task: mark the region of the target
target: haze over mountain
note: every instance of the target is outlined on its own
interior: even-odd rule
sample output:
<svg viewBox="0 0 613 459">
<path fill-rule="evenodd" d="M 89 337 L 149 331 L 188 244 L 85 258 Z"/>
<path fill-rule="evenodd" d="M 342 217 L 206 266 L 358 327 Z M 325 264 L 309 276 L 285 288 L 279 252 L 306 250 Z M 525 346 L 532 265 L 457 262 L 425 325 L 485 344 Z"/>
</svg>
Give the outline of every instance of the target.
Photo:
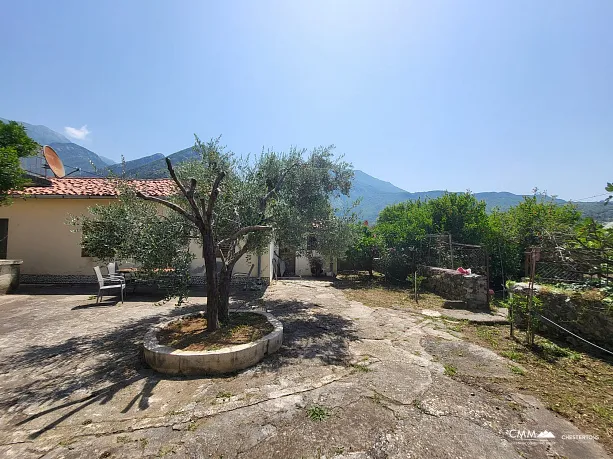
<svg viewBox="0 0 613 459">
<path fill-rule="evenodd" d="M 66 166 L 78 167 L 83 170 L 72 176 L 104 176 L 110 173 L 117 175 L 124 173 L 128 177 L 145 179 L 169 177 L 164 154 L 158 153 L 122 163 L 109 164 L 111 160 L 104 158 L 85 148 L 72 142 L 62 135 L 45 126 L 22 123 L 31 137 L 40 144 L 47 144 L 52 146 Z M 379 212 L 386 206 L 408 200 L 433 199 L 445 194 L 445 190 L 437 190 L 414 192 L 408 192 L 388 182 L 376 178 L 360 170 L 355 170 L 354 180 L 350 196 L 336 203 L 338 205 L 345 205 L 353 202 L 359 198 L 360 202 L 355 210 L 363 220 L 374 222 Z M 485 201 L 488 212 L 497 207 L 504 210 L 523 201 L 523 196 L 507 192 L 482 192 L 474 194 L 477 199 Z M 581 202 L 576 205 L 587 216 L 591 216 L 600 221 L 613 221 L 613 205 L 604 206 L 603 202 Z M 168 156 L 174 165 L 197 158 L 199 155 L 189 146 Z M 22 161 L 24 168 L 32 170 L 40 166 L 40 161 L 35 165 L 36 158 L 27 158 Z M 557 199 L 561 205 L 567 201 Z M 72 171 L 70 167 L 66 171 Z"/>
<path fill-rule="evenodd" d="M 118 163 L 114 160 L 101 155 L 98 155 L 101 160 L 103 161 L 108 165 L 113 165 Z"/>
<path fill-rule="evenodd" d="M 157 153 L 152 155 L 146 156 L 135 160 L 127 161 L 123 163 L 117 163 L 113 164 L 108 168 L 111 172 L 115 174 L 120 175 L 124 173 L 129 176 L 134 177 L 138 174 L 135 173 L 148 164 L 153 163 L 160 160 L 164 161 L 165 156 L 161 153 Z"/>
<path fill-rule="evenodd" d="M 164 155 L 158 154 L 160 156 L 153 155 L 148 157 L 150 160 L 137 165 L 138 161 L 142 160 L 143 158 L 126 162 L 126 175 L 136 178 L 160 178 L 169 177 L 169 176 Z M 199 155 L 194 151 L 192 147 L 189 147 L 172 154 L 168 156 L 173 165 L 179 164 L 186 161 L 197 159 Z"/>
</svg>

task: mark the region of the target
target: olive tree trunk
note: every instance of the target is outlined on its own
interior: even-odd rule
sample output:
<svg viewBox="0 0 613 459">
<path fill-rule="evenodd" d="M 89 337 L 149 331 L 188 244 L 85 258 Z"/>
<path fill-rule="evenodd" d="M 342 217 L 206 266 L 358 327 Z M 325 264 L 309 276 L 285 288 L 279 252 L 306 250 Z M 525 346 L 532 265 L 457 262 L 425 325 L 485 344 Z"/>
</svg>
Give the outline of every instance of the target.
<svg viewBox="0 0 613 459">
<path fill-rule="evenodd" d="M 218 328 L 220 323 L 218 302 L 219 300 L 216 255 L 212 236 L 204 234 L 202 238 L 205 267 L 207 299 L 206 315 L 207 319 L 207 331 L 213 331 Z"/>
</svg>

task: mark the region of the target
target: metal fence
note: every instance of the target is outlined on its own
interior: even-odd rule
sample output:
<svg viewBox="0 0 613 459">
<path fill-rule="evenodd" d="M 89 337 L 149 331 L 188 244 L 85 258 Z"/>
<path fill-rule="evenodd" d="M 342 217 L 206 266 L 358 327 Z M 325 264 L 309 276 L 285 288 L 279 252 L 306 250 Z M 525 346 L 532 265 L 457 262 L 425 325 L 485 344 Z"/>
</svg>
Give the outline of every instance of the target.
<svg viewBox="0 0 613 459">
<path fill-rule="evenodd" d="M 489 276 L 489 256 L 486 248 L 480 245 L 465 244 L 453 242 L 451 235 L 447 234 L 430 234 L 423 239 L 420 248 L 418 256 L 418 263 L 429 266 L 450 269 L 456 269 L 460 267 L 467 269 L 470 268 L 473 273 Z"/>
<path fill-rule="evenodd" d="M 580 283 L 593 282 L 606 285 L 613 281 L 613 260 L 605 255 L 601 250 L 586 248 L 552 247 L 547 245 L 539 249 L 538 258 L 536 262 L 536 274 L 537 280 L 549 282 Z"/>
</svg>

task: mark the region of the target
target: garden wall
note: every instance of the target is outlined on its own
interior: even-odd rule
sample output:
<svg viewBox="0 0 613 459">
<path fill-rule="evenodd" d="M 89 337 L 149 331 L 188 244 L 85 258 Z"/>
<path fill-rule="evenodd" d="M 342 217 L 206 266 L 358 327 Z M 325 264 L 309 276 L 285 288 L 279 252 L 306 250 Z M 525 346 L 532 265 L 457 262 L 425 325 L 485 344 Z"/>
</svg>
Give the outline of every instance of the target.
<svg viewBox="0 0 613 459">
<path fill-rule="evenodd" d="M 557 290 L 543 286 L 535 285 L 535 295 L 543 302 L 539 313 L 572 332 L 588 340 L 609 350 L 613 350 L 613 308 L 604 304 L 598 291 L 578 292 L 573 292 Z M 545 331 L 550 335 L 566 340 L 574 344 L 578 344 L 582 342 L 542 319 L 538 322 L 540 331 Z M 528 283 L 517 283 L 510 287 L 511 295 L 528 296 Z M 515 322 L 521 325 L 525 319 L 520 311 L 514 310 Z"/>
<path fill-rule="evenodd" d="M 487 277 L 475 274 L 463 275 L 455 270 L 425 266 L 418 267 L 419 275 L 424 277 L 422 284 L 423 288 L 444 298 L 450 300 L 464 302 L 464 306 L 469 309 L 474 309 L 485 310 L 489 309 L 488 298 L 488 284 Z"/>
</svg>

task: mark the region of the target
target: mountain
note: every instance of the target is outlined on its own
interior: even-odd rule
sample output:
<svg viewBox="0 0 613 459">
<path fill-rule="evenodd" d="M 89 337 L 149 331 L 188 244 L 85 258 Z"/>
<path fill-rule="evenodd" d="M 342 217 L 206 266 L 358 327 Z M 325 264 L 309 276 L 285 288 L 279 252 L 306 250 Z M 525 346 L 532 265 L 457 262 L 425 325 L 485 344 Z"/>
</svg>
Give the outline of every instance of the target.
<svg viewBox="0 0 613 459">
<path fill-rule="evenodd" d="M 69 139 L 45 126 L 41 125 L 33 125 L 28 123 L 22 122 L 18 122 L 25 127 L 26 131 L 30 138 L 31 138 L 41 145 L 49 145 L 53 143 L 71 143 Z M 10 121 L 0 117 L 0 121 L 7 123 Z"/>
<path fill-rule="evenodd" d="M 101 155 L 98 155 L 100 159 L 108 165 L 113 165 L 118 163 L 114 160 Z"/>
<path fill-rule="evenodd" d="M 361 189 L 368 190 L 375 190 L 379 192 L 388 193 L 407 193 L 406 191 L 399 188 L 389 182 L 384 181 L 371 176 L 360 170 L 354 170 L 354 188 L 359 185 Z"/>
<path fill-rule="evenodd" d="M 98 155 L 88 149 L 69 141 L 68 143 L 51 143 L 49 144 L 56 152 L 66 167 L 66 172 L 69 173 L 77 168 L 81 169 L 80 171 L 70 175 L 73 176 L 102 176 L 106 175 L 105 170 L 108 166 Z"/>
<path fill-rule="evenodd" d="M 337 206 L 353 202 L 360 197 L 360 202 L 355 210 L 362 220 L 375 221 L 380 211 L 387 206 L 408 200 L 427 199 L 434 199 L 443 195 L 446 191 L 440 190 L 434 190 L 422 192 L 407 192 L 387 182 L 375 178 L 359 170 L 355 170 L 353 185 L 349 198 L 345 198 L 335 203 Z M 477 199 L 485 201 L 487 211 L 491 212 L 495 207 L 503 211 L 522 202 L 524 196 L 506 192 L 482 192 L 474 194 Z M 613 221 L 613 205 L 606 206 L 602 202 L 580 202 L 575 204 L 585 217 L 589 216 L 601 222 Z M 568 201 L 556 199 L 557 204 L 563 204 Z"/>
<path fill-rule="evenodd" d="M 376 178 L 360 170 L 355 170 L 353 184 L 349 198 L 341 197 L 333 203 L 337 207 L 345 207 L 360 198 L 359 204 L 355 209 L 362 220 L 375 221 L 380 211 L 387 206 L 408 200 L 422 200 L 438 198 L 444 194 L 445 190 L 435 190 L 420 192 L 408 192 L 390 183 Z M 489 213 L 495 208 L 505 210 L 522 202 L 524 196 L 506 192 L 484 192 L 475 194 L 475 198 L 486 202 L 486 209 Z M 135 163 L 137 160 L 126 163 L 126 172 L 128 176 L 142 178 L 158 178 L 169 177 L 164 156 L 160 155 L 160 159 L 155 159 L 137 167 L 127 167 L 129 163 Z M 606 206 L 602 203 L 576 203 L 579 210 L 586 216 L 590 216 L 599 221 L 613 221 L 613 205 Z M 182 162 L 199 158 L 198 154 L 190 147 L 177 152 L 168 156 L 174 166 Z M 557 204 L 563 204 L 567 201 L 556 199 Z M 146 158 L 153 158 L 154 155 Z"/>
<path fill-rule="evenodd" d="M 118 164 L 68 140 L 65 136 L 54 131 L 45 126 L 23 123 L 29 136 L 42 145 L 46 144 L 53 147 L 67 167 L 67 174 L 79 167 L 82 171 L 71 174 L 73 176 L 105 176 L 109 171 L 119 176 L 124 166 L 127 177 L 150 178 L 168 177 L 164 154 L 158 153 L 124 163 L 126 165 Z M 356 209 L 362 219 L 374 222 L 382 209 L 389 205 L 409 200 L 437 198 L 444 194 L 444 190 L 435 190 L 420 192 L 408 192 L 388 182 L 376 178 L 360 170 L 356 170 L 350 197 L 344 197 L 334 203 L 339 208 L 360 198 L 360 202 Z M 504 210 L 523 201 L 523 196 L 507 192 L 483 192 L 475 194 L 476 198 L 485 201 L 488 212 L 497 207 Z M 605 206 L 603 202 L 575 203 L 583 214 L 604 222 L 613 221 L 613 204 Z M 188 160 L 197 159 L 200 155 L 190 147 L 168 155 L 174 166 Z M 41 158 L 36 157 L 22 159 L 22 164 L 25 169 L 44 175 Z M 567 202 L 557 199 L 559 205 Z M 4 123 L 9 120 L 0 118 Z"/>
<path fill-rule="evenodd" d="M 34 125 L 23 122 L 19 122 L 24 126 L 29 137 L 41 145 L 49 145 L 54 149 L 64 164 L 67 175 L 84 177 L 106 175 L 105 170 L 108 164 L 95 153 L 83 147 L 72 142 L 64 136 L 43 125 Z M 45 172 L 42 168 L 42 160 L 38 157 L 31 157 L 21 159 L 22 167 L 27 170 L 45 176 Z M 0 121 L 6 122 L 8 121 L 0 117 Z M 77 168 L 81 171 L 74 172 Z"/>
<path fill-rule="evenodd" d="M 164 155 L 159 155 L 162 156 L 153 161 L 148 162 L 142 166 L 126 171 L 128 176 L 142 178 L 160 178 L 169 177 Z M 169 155 L 168 157 L 175 166 L 183 162 L 199 158 L 199 153 L 195 152 L 192 147 L 190 147 Z"/>
<path fill-rule="evenodd" d="M 126 175 L 130 177 L 141 177 L 139 171 L 147 165 L 160 160 L 164 161 L 165 156 L 159 152 L 155 154 L 122 163 L 116 163 L 107 168 L 114 174 L 121 175 L 124 170 Z"/>
</svg>

